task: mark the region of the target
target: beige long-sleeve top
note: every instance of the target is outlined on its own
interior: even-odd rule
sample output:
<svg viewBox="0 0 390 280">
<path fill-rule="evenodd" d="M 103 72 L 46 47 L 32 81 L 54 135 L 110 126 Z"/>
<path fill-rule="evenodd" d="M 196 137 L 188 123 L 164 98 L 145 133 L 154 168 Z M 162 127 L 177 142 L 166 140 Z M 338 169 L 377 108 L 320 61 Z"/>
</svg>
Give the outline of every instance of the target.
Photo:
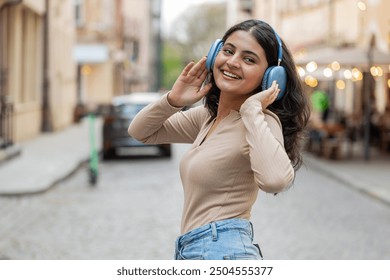
<svg viewBox="0 0 390 280">
<path fill-rule="evenodd" d="M 130 125 L 128 131 L 131 136 L 140 141 L 151 144 L 166 143 L 193 143 L 180 162 L 180 174 L 184 191 L 184 203 L 182 217 L 181 232 L 184 233 L 210 222 L 230 218 L 238 218 L 249 219 L 252 207 L 257 197 L 259 188 L 266 192 L 275 193 L 282 191 L 292 183 L 294 176 L 294 170 L 283 146 L 283 138 L 281 125 L 277 116 L 268 110 L 263 110 L 259 101 L 253 98 L 248 98 L 241 107 L 239 112 L 232 110 L 229 115 L 222 120 L 211 134 L 206 138 L 207 133 L 214 121 L 205 107 L 200 106 L 184 111 L 172 106 L 168 102 L 166 94 L 158 101 L 149 105 L 139 112 Z"/>
</svg>

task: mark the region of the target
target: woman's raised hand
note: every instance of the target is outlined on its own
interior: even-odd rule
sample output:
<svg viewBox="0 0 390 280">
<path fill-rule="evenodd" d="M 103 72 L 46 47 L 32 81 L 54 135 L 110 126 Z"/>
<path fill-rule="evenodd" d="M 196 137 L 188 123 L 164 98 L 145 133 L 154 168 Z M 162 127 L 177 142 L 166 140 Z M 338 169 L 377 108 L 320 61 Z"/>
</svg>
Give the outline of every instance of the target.
<svg viewBox="0 0 390 280">
<path fill-rule="evenodd" d="M 177 79 L 174 84 L 171 91 L 168 96 L 168 101 L 172 106 L 177 107 L 182 107 L 191 105 L 195 103 L 205 96 L 211 87 L 211 82 L 201 87 L 207 75 L 206 62 L 206 57 L 204 57 L 196 63 L 193 61 L 188 64 Z"/>
<path fill-rule="evenodd" d="M 280 92 L 279 86 L 276 81 L 273 81 L 271 87 L 259 93 L 261 102 L 262 104 L 262 108 L 266 108 L 276 100 L 278 95 Z"/>
<path fill-rule="evenodd" d="M 272 85 L 267 89 L 252 95 L 252 96 L 247 99 L 255 99 L 261 102 L 263 110 L 264 109 L 266 108 L 275 101 L 277 97 L 280 92 L 279 85 L 275 82 L 277 81 L 273 81 Z"/>
</svg>

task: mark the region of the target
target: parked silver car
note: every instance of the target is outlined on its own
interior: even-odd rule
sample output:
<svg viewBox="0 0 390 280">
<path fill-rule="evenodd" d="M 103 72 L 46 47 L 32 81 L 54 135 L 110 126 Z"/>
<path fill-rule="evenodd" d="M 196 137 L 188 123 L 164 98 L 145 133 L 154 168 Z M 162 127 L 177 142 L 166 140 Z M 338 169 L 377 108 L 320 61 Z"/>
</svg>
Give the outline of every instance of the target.
<svg viewBox="0 0 390 280">
<path fill-rule="evenodd" d="M 103 126 L 103 159 L 107 159 L 116 156 L 145 155 L 157 155 L 167 157 L 171 157 L 171 144 L 151 145 L 147 145 L 140 142 L 129 136 L 127 130 L 130 123 L 137 113 L 144 107 L 152 102 L 161 98 L 161 94 L 156 92 L 138 92 L 114 97 L 111 105 L 104 115 Z"/>
</svg>

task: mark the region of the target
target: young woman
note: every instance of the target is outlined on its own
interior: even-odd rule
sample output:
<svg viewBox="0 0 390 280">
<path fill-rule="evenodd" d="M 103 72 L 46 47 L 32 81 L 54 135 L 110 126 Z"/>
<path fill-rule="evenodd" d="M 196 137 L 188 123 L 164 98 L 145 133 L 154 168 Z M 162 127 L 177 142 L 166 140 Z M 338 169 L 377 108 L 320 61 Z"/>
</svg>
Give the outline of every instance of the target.
<svg viewBox="0 0 390 280">
<path fill-rule="evenodd" d="M 176 241 L 175 259 L 262 259 L 259 246 L 253 243 L 253 229 L 250 221 L 251 209 L 256 200 L 259 189 L 268 193 L 279 193 L 292 185 L 296 171 L 302 163 L 300 152 L 300 140 L 309 115 L 309 104 L 302 89 L 291 54 L 275 32 L 268 24 L 258 20 L 249 20 L 238 24 L 229 29 L 221 40 L 221 49 L 216 52 L 215 61 L 206 69 L 207 56 L 196 62 L 190 62 L 184 69 L 169 92 L 158 101 L 143 109 L 130 124 L 128 131 L 131 136 L 145 143 L 192 143 L 191 147 L 181 160 L 180 171 L 184 192 L 184 203 L 182 216 L 181 235 Z M 262 89 L 263 79 L 267 69 L 278 64 L 278 56 L 286 75 L 282 98 L 278 97 L 280 90 L 277 82 L 273 80 L 268 88 Z M 206 106 L 200 106 L 184 111 L 180 110 L 185 106 L 189 106 L 197 102 L 203 98 Z"/>
</svg>

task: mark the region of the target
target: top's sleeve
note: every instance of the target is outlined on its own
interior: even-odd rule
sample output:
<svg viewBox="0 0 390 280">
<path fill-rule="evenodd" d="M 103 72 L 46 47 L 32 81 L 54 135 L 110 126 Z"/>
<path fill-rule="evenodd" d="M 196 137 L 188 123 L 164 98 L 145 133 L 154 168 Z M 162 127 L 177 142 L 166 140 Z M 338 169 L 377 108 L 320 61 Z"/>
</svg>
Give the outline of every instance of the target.
<svg viewBox="0 0 390 280">
<path fill-rule="evenodd" d="M 282 126 L 279 119 L 275 114 L 268 110 L 263 110 L 261 103 L 254 96 L 247 99 L 240 108 L 240 112 L 246 131 L 246 138 L 249 148 L 249 156 L 256 183 L 263 191 L 271 193 L 277 193 L 283 190 L 292 184 L 295 172 L 290 160 L 284 148 L 284 143 L 282 130 Z"/>
<path fill-rule="evenodd" d="M 185 111 L 181 111 L 182 108 L 173 107 L 167 100 L 167 94 L 165 94 L 157 101 L 148 105 L 139 112 L 131 122 L 128 129 L 129 135 L 142 142 L 148 144 L 182 143 L 192 143 L 196 138 L 201 128 L 202 122 L 206 115 L 204 107 L 200 106 Z"/>
</svg>

